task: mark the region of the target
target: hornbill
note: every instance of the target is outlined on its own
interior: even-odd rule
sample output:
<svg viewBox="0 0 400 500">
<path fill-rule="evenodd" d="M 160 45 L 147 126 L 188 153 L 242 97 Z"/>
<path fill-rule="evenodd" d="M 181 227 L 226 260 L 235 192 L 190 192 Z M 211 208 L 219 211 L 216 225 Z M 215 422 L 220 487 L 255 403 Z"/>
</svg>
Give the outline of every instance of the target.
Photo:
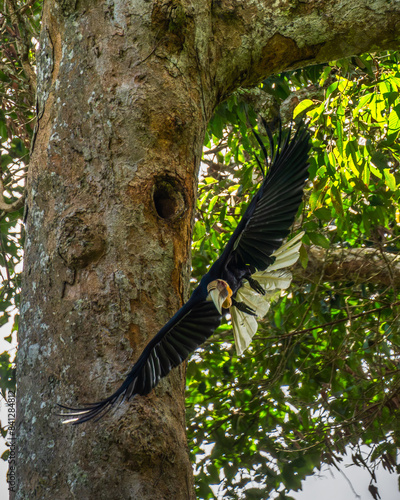
<svg viewBox="0 0 400 500">
<path fill-rule="evenodd" d="M 271 134 L 267 128 L 271 149 L 271 160 L 269 168 L 258 191 L 251 201 L 221 255 L 203 277 L 189 299 L 161 329 L 147 345 L 122 384 L 115 393 L 99 402 L 87 404 L 80 408 L 60 406 L 69 412 L 62 415 L 70 417 L 64 423 L 80 424 L 95 417 L 100 418 L 119 401 L 128 400 L 137 395 L 146 395 L 156 386 L 160 379 L 185 360 L 189 355 L 209 338 L 221 323 L 222 315 L 230 313 L 237 353 L 241 355 L 248 346 L 257 328 L 257 318 L 262 318 L 268 310 L 272 296 L 278 289 L 287 289 L 293 276 L 285 269 L 297 261 L 303 233 L 284 243 L 302 200 L 304 185 L 308 175 L 309 132 L 302 122 L 291 140 L 289 132 L 283 141 L 280 135 L 276 152 Z M 268 155 L 264 144 L 258 134 L 253 131 L 267 163 Z M 256 160 L 262 169 L 260 161 Z"/>
</svg>

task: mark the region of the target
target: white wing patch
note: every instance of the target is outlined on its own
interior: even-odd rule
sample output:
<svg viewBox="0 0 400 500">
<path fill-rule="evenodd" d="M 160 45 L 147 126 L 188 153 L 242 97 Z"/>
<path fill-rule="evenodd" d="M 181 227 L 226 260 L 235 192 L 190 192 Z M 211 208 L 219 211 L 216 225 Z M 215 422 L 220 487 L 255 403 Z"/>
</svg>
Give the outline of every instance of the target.
<svg viewBox="0 0 400 500">
<path fill-rule="evenodd" d="M 255 273 L 251 276 L 259 283 L 266 293 L 262 295 L 252 289 L 246 280 L 243 285 L 237 292 L 236 299 L 239 302 L 243 302 L 255 311 L 257 317 L 248 314 L 232 306 L 230 310 L 232 321 L 235 344 L 238 355 L 240 355 L 246 350 L 258 328 L 257 318 L 263 318 L 269 310 L 271 301 L 276 294 L 281 290 L 289 288 L 292 278 L 292 274 L 284 269 L 294 264 L 298 260 L 302 237 L 306 233 L 302 232 L 292 239 L 284 244 L 271 255 L 275 258 L 275 262 L 264 271 Z"/>
</svg>

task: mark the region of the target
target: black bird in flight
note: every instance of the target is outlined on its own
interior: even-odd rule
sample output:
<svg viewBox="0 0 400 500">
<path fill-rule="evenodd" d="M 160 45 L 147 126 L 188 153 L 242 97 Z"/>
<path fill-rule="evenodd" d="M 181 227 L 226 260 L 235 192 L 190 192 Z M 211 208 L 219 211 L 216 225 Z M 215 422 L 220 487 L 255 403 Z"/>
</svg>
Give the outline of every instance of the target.
<svg viewBox="0 0 400 500">
<path fill-rule="evenodd" d="M 283 240 L 288 236 L 290 227 L 293 223 L 303 196 L 303 190 L 308 174 L 309 131 L 302 122 L 291 140 L 289 132 L 283 142 L 280 135 L 276 152 L 271 134 L 266 126 L 271 146 L 271 164 L 258 191 L 254 196 L 221 255 L 203 277 L 189 299 L 180 309 L 160 330 L 148 344 L 118 390 L 106 399 L 96 403 L 87 404 L 80 408 L 60 406 L 69 412 L 62 415 L 70 417 L 64 423 L 80 424 L 95 417 L 100 418 L 119 401 L 128 400 L 137 395 L 146 395 L 175 367 L 184 361 L 189 355 L 209 338 L 221 323 L 222 315 L 230 313 L 237 353 L 241 355 L 248 346 L 257 329 L 257 318 L 262 318 L 268 311 L 271 299 L 278 289 L 287 289 L 293 276 L 285 269 L 297 262 L 303 232 L 283 244 Z M 260 137 L 254 132 L 268 165 L 267 151 Z"/>
</svg>

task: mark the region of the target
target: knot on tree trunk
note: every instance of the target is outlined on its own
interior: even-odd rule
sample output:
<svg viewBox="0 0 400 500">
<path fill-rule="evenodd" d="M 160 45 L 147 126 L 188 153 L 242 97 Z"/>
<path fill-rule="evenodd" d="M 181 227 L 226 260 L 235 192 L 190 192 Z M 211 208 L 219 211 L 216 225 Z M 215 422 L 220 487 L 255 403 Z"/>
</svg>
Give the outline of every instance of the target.
<svg viewBox="0 0 400 500">
<path fill-rule="evenodd" d="M 76 212 L 63 218 L 60 224 L 57 240 L 57 252 L 69 268 L 78 269 L 86 267 L 91 262 L 98 260 L 104 254 L 106 247 L 106 241 L 104 237 L 106 231 L 105 226 L 100 223 L 87 220 L 88 215 L 78 214 Z"/>
</svg>

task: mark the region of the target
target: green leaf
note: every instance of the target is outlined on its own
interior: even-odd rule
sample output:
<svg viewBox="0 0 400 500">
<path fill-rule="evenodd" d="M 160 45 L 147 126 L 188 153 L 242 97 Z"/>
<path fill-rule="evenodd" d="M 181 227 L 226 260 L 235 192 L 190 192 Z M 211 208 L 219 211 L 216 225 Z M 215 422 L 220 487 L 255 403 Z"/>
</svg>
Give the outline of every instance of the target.
<svg viewBox="0 0 400 500">
<path fill-rule="evenodd" d="M 332 218 L 331 211 L 327 207 L 323 207 L 318 209 L 317 208 L 314 212 L 314 216 L 315 214 L 320 220 L 325 221 L 330 221 Z"/>
<path fill-rule="evenodd" d="M 294 120 L 295 118 L 306 110 L 315 105 L 313 101 L 309 99 L 304 99 L 306 100 L 301 101 L 295 108 L 293 112 L 293 116 Z"/>
<path fill-rule="evenodd" d="M 204 237 L 206 233 L 206 229 L 204 224 L 203 222 L 198 220 L 198 221 L 195 222 L 193 233 L 193 241 L 198 241 Z"/>
<path fill-rule="evenodd" d="M 396 189 L 396 180 L 394 176 L 390 171 L 390 169 L 384 169 L 384 175 L 387 186 L 393 191 L 397 190 Z"/>
<path fill-rule="evenodd" d="M 353 116 L 356 117 L 361 108 L 362 108 L 368 104 L 370 103 L 373 98 L 373 94 L 371 93 L 367 93 L 360 98 L 358 104 L 355 108 L 353 112 Z"/>
<path fill-rule="evenodd" d="M 308 259 L 309 259 L 307 250 L 306 249 L 303 244 L 300 248 L 299 255 L 299 259 L 301 266 L 302 264 L 303 269 L 306 269 L 308 264 Z"/>
<path fill-rule="evenodd" d="M 262 488 L 249 488 L 247 489 L 246 490 L 246 499 L 253 500 L 260 500 L 265 499 L 265 494 Z"/>
<path fill-rule="evenodd" d="M 2 142 L 3 142 L 7 141 L 8 137 L 7 127 L 5 123 L 5 122 L 0 120 L 0 137 L 2 138 Z"/>
<path fill-rule="evenodd" d="M 318 83 L 322 87 L 330 74 L 331 74 L 332 69 L 330 66 L 326 66 L 323 70 L 322 74 Z"/>
<path fill-rule="evenodd" d="M 307 235 L 310 239 L 315 245 L 320 246 L 327 249 L 330 248 L 330 241 L 324 236 L 320 233 L 312 232 L 308 232 Z"/>
<path fill-rule="evenodd" d="M 340 82 L 336 81 L 329 86 L 326 92 L 326 99 L 328 99 L 331 94 L 336 90 Z"/>
<path fill-rule="evenodd" d="M 385 155 L 380 151 L 377 151 L 372 154 L 370 162 L 374 165 L 380 169 L 384 169 L 388 167 L 388 161 Z"/>
<path fill-rule="evenodd" d="M 385 104 L 384 99 L 382 99 L 379 95 L 375 94 L 374 94 L 369 104 L 368 109 L 369 109 L 374 120 L 378 122 L 380 122 L 384 121 L 383 113 L 385 109 Z"/>
<path fill-rule="evenodd" d="M 334 207 L 338 215 L 343 216 L 344 214 L 343 206 L 342 201 L 341 194 L 336 186 L 332 186 L 331 189 L 331 200 Z"/>
<path fill-rule="evenodd" d="M 389 115 L 388 124 L 389 134 L 394 131 L 396 131 L 400 130 L 400 105 L 398 105 L 392 109 Z"/>
<path fill-rule="evenodd" d="M 341 155 L 342 157 L 343 155 L 343 132 L 342 123 L 339 121 L 341 120 L 336 120 L 335 122 L 337 138 L 337 146 Z"/>
</svg>

